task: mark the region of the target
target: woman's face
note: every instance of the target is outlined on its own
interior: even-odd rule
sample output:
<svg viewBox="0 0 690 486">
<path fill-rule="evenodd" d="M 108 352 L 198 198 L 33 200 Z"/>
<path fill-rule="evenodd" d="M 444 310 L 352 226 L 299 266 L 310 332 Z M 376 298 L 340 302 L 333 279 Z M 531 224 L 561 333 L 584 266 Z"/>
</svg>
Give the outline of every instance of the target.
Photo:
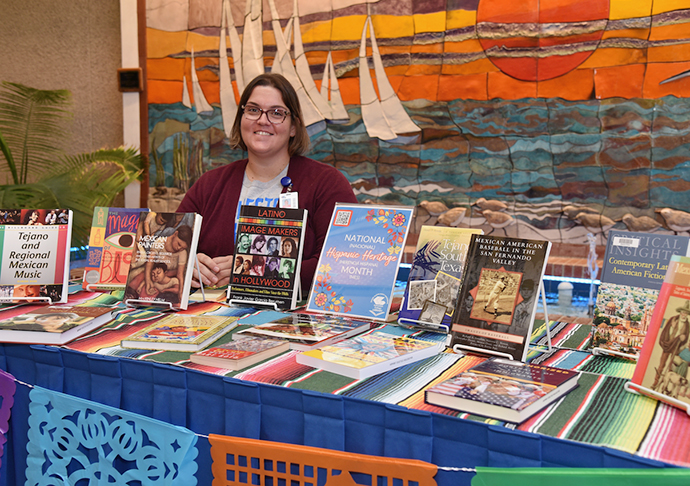
<svg viewBox="0 0 690 486">
<path fill-rule="evenodd" d="M 283 254 L 286 255 L 290 255 L 292 252 L 292 244 L 289 240 L 285 240 L 283 243 L 282 248 Z"/>
<path fill-rule="evenodd" d="M 268 157 L 280 154 L 287 155 L 290 138 L 296 134 L 296 129 L 289 115 L 282 123 L 274 124 L 268 121 L 267 114 L 263 113 L 258 120 L 248 120 L 243 114 L 241 122 L 241 135 L 250 155 L 264 157 Z M 249 97 L 245 106 L 253 106 L 265 110 L 278 108 L 289 112 L 279 90 L 271 86 L 256 86 Z"/>
<path fill-rule="evenodd" d="M 243 270 L 248 271 L 250 270 L 250 262 L 251 261 L 247 260 L 243 263 Z"/>
<path fill-rule="evenodd" d="M 257 250 L 261 250 L 264 246 L 265 245 L 265 241 L 266 240 L 257 238 L 255 241 L 254 245 Z"/>
<path fill-rule="evenodd" d="M 271 253 L 275 252 L 277 250 L 277 246 L 278 244 L 276 239 L 270 239 L 268 243 L 268 252 Z"/>
</svg>

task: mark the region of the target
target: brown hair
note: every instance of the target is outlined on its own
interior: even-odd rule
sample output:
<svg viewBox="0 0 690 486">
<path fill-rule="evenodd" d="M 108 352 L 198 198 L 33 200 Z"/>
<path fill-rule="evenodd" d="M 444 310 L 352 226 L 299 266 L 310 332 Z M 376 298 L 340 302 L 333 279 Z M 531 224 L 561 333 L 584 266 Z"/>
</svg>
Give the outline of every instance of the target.
<svg viewBox="0 0 690 486">
<path fill-rule="evenodd" d="M 246 151 L 247 147 L 242 139 L 241 132 L 241 121 L 243 114 L 243 109 L 256 86 L 267 86 L 275 88 L 281 93 L 282 99 L 290 113 L 291 120 L 295 127 L 295 135 L 291 137 L 288 146 L 288 152 L 290 156 L 297 155 L 302 155 L 308 151 L 310 146 L 309 136 L 303 122 L 302 113 L 298 97 L 294 89 L 287 79 L 281 75 L 276 73 L 265 73 L 254 78 L 246 87 L 241 96 L 239 106 L 232 128 L 230 138 L 230 144 L 232 148 L 240 148 Z"/>
</svg>

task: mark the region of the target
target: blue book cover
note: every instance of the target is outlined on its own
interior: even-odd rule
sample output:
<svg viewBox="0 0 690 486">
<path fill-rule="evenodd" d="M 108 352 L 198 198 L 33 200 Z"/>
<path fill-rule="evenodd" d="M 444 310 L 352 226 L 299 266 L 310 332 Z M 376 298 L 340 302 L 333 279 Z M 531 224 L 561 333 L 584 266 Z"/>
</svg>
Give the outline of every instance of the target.
<svg viewBox="0 0 690 486">
<path fill-rule="evenodd" d="M 328 232 L 322 249 L 307 308 L 311 311 L 383 320 L 387 318 L 390 310 L 392 294 L 414 208 L 403 206 L 382 206 L 351 204 L 337 204 L 332 215 Z"/>
</svg>

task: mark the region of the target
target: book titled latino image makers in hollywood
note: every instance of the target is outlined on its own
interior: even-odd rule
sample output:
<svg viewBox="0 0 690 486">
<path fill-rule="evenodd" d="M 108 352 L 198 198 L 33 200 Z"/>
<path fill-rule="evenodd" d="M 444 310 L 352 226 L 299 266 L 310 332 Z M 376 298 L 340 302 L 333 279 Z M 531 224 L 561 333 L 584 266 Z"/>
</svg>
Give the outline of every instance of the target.
<svg viewBox="0 0 690 486">
<path fill-rule="evenodd" d="M 228 302 L 233 303 L 241 303 L 267 305 L 280 309 L 293 309 L 296 305 L 300 279 L 300 270 L 307 213 L 305 209 L 272 208 L 243 205 L 238 219 L 237 240 L 235 247 L 233 273 L 228 290 Z"/>
<path fill-rule="evenodd" d="M 506 237 L 473 235 L 468 251 L 465 270 L 456 309 L 453 318 L 451 347 L 455 346 L 495 354 L 512 356 L 515 360 L 524 361 L 527 352 L 540 286 L 551 245 L 546 241 Z"/>
</svg>

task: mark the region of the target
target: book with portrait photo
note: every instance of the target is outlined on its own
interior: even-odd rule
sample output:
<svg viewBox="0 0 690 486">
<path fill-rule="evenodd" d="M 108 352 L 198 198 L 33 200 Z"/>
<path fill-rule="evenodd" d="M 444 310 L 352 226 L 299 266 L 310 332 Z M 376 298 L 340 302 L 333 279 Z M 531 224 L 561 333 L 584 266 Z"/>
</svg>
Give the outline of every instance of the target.
<svg viewBox="0 0 690 486">
<path fill-rule="evenodd" d="M 216 346 L 211 347 L 205 350 L 195 353 L 190 356 L 190 361 L 196 364 L 232 370 L 240 370 L 281 353 L 289 350 L 290 344 L 287 340 L 274 339 L 263 337 L 255 337 L 247 336 L 247 337 Z"/>
<path fill-rule="evenodd" d="M 307 217 L 307 209 L 295 209 L 272 208 L 242 205 L 238 221 L 237 242 L 235 246 L 233 272 L 227 292 L 228 302 L 234 304 L 263 305 L 287 311 L 296 307 L 299 291 L 300 271 Z"/>
<path fill-rule="evenodd" d="M 551 243 L 546 241 L 507 237 L 473 235 L 469 247 L 465 269 L 451 329 L 452 337 L 451 346 L 510 357 L 523 362 L 526 356 L 538 301 L 539 289 L 546 265 Z"/>
<path fill-rule="evenodd" d="M 130 267 L 128 272 L 124 298 L 126 303 L 142 305 L 155 304 L 166 305 L 174 309 L 187 309 L 202 216 L 195 213 L 165 213 L 149 211 L 140 213 Z"/>
</svg>

